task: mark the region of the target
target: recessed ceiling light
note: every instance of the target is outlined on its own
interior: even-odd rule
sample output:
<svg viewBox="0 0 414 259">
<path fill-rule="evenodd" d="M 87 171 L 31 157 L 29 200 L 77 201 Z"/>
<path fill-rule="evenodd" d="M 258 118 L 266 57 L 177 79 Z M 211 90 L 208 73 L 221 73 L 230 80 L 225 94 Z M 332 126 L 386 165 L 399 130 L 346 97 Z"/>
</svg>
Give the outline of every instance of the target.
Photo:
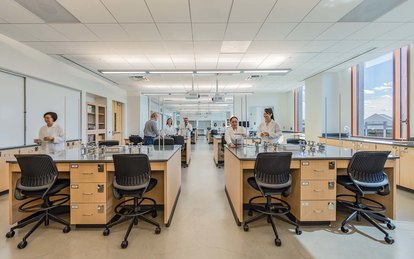
<svg viewBox="0 0 414 259">
<path fill-rule="evenodd" d="M 196 71 L 197 74 L 237 74 L 242 72 L 238 70 L 219 70 L 215 71 L 211 70 L 212 71 Z"/>
<path fill-rule="evenodd" d="M 251 42 L 252 41 L 223 41 L 221 48 L 221 53 L 245 53 L 247 50 Z"/>
<path fill-rule="evenodd" d="M 144 71 L 120 71 L 112 70 L 114 71 L 108 70 L 100 70 L 101 73 L 106 74 L 146 74 L 146 72 Z"/>
<path fill-rule="evenodd" d="M 280 69 L 276 70 L 245 70 L 244 73 L 287 73 L 291 70 L 285 69 Z"/>
<path fill-rule="evenodd" d="M 149 71 L 150 74 L 193 74 L 193 71 Z"/>
<path fill-rule="evenodd" d="M 55 0 L 16 0 L 19 4 L 43 20 L 48 23 L 79 23 L 81 22 Z"/>
</svg>

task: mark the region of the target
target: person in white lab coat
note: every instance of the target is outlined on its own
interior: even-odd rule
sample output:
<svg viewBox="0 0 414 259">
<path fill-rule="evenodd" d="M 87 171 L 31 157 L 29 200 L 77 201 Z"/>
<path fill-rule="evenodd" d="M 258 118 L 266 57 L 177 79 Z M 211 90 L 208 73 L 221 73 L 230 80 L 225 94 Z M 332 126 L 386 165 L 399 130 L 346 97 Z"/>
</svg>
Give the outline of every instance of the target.
<svg viewBox="0 0 414 259">
<path fill-rule="evenodd" d="M 257 132 L 257 136 L 260 136 L 263 142 L 274 143 L 279 143 L 282 139 L 282 131 L 281 133 L 280 127 L 274 120 L 273 112 L 272 108 L 266 108 L 264 111 L 264 117 L 265 121 L 260 124 Z"/>
<path fill-rule="evenodd" d="M 64 150 L 64 144 L 65 140 L 64 131 L 62 127 L 55 121 L 59 118 L 55 112 L 46 112 L 43 117 L 46 125 L 40 128 L 39 133 L 38 139 L 35 139 L 35 143 L 41 145 L 41 150 L 47 153 L 52 153 Z"/>
<path fill-rule="evenodd" d="M 172 119 L 170 118 L 168 118 L 166 122 L 166 125 L 164 129 L 164 132 L 166 136 L 175 136 L 177 133 L 176 129 L 172 126 Z"/>
<path fill-rule="evenodd" d="M 237 147 L 235 146 L 239 143 L 237 142 L 240 141 L 245 137 L 246 137 L 246 130 L 244 127 L 238 126 L 238 119 L 236 116 L 232 116 L 230 119 L 230 127 L 228 127 L 225 133 L 225 138 L 226 142 L 229 147 Z"/>
<path fill-rule="evenodd" d="M 187 137 L 191 137 L 191 132 L 193 131 L 193 127 L 192 126 L 189 122 L 188 116 L 184 118 L 184 123 L 180 128 L 180 135 L 183 136 Z"/>
</svg>

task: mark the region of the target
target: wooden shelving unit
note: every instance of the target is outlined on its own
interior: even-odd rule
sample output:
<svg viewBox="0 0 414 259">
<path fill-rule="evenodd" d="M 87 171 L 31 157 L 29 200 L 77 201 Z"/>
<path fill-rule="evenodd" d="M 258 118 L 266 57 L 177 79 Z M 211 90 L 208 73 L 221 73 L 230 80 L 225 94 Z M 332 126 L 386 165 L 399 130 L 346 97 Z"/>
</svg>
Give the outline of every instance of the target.
<svg viewBox="0 0 414 259">
<path fill-rule="evenodd" d="M 87 103 L 87 110 L 86 108 L 87 116 L 87 142 L 97 142 L 101 140 L 105 140 L 106 138 L 106 106 L 92 103 Z"/>
</svg>

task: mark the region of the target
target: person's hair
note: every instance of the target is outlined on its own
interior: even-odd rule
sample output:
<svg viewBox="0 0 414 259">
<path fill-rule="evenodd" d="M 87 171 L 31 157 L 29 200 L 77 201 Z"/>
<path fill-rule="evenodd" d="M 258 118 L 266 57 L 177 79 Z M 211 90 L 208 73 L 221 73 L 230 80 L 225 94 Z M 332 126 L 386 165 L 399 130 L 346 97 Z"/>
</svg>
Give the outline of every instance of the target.
<svg viewBox="0 0 414 259">
<path fill-rule="evenodd" d="M 157 114 L 158 113 L 154 112 L 151 114 L 151 118 L 153 118 L 157 116 Z"/>
<path fill-rule="evenodd" d="M 272 108 L 265 108 L 264 111 L 265 113 L 270 114 L 271 114 L 271 119 L 274 120 L 274 117 Z"/>
<path fill-rule="evenodd" d="M 184 117 L 183 120 L 186 120 L 187 119 L 188 121 L 188 117 Z"/>
<path fill-rule="evenodd" d="M 229 121 L 231 122 L 233 118 L 234 119 L 235 118 L 238 122 L 238 120 L 237 116 L 232 116 L 232 118 L 231 116 Z"/>
<path fill-rule="evenodd" d="M 45 117 L 48 115 L 50 115 L 52 118 L 54 123 L 58 118 L 58 117 L 57 113 L 53 112 L 47 112 L 42 116 Z"/>
<path fill-rule="evenodd" d="M 168 118 L 166 122 L 167 126 L 168 125 L 168 121 L 171 120 L 171 125 L 172 123 L 172 118 Z"/>
<path fill-rule="evenodd" d="M 217 125 L 217 123 L 214 123 L 214 127 L 218 126 Z"/>
</svg>

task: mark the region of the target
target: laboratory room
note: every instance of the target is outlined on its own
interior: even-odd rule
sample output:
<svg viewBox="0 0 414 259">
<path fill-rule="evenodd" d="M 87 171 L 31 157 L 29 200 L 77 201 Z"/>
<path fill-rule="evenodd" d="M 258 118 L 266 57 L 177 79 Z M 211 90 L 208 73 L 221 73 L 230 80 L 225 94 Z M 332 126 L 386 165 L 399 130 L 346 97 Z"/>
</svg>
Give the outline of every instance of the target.
<svg viewBox="0 0 414 259">
<path fill-rule="evenodd" d="M 414 248 L 414 118 L 414 0 L 51 0 L 0 0 L 0 212 L 0 258 L 165 258 L 172 259 L 195 258 L 299 258 L 413 258 Z"/>
</svg>

